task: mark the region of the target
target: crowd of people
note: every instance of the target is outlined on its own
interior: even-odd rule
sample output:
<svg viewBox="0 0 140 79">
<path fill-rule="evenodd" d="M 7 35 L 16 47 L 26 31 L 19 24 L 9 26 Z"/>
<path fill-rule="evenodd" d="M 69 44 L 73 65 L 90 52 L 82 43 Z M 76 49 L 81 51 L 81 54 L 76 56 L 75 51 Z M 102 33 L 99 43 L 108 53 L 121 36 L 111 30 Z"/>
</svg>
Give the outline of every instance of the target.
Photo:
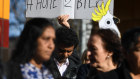
<svg viewBox="0 0 140 79">
<path fill-rule="evenodd" d="M 48 20 L 44 18 L 35 18 L 31 19 L 26 22 L 23 30 L 20 36 L 16 46 L 12 53 L 12 55 L 10 59 L 5 65 L 6 65 L 3 71 L 5 77 L 3 77 L 1 70 L 0 73 L 0 78 L 11 79 L 140 79 L 140 27 L 135 28 L 128 31 L 123 34 L 120 38 L 115 31 L 113 31 L 110 29 L 100 29 L 92 32 L 89 39 L 87 44 L 87 48 L 83 54 L 82 58 L 79 57 L 77 53 L 76 48 L 77 47 L 79 42 L 77 34 L 68 22 L 68 15 L 63 15 L 58 17 L 58 22 L 63 26 L 55 30 L 52 23 Z M 3 67 L 1 66 L 0 66 L 1 69 Z"/>
</svg>

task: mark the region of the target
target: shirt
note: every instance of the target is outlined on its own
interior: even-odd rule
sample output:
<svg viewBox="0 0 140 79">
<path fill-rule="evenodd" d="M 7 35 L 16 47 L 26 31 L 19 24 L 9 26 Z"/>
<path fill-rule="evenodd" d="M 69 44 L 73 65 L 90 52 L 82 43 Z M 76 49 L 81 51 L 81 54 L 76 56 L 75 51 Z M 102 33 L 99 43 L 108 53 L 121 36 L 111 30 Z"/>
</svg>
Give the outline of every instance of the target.
<svg viewBox="0 0 140 79">
<path fill-rule="evenodd" d="M 61 75 L 62 77 L 69 64 L 69 61 L 67 57 L 66 61 L 67 62 L 64 62 L 61 66 L 60 64 L 55 58 L 54 60 L 55 62 Z"/>
<path fill-rule="evenodd" d="M 41 69 L 40 69 L 36 67 L 32 64 L 31 63 L 27 63 L 25 64 L 20 64 L 22 74 L 23 78 L 24 79 L 54 79 L 52 75 L 48 69 L 47 69 L 43 64 Z"/>
</svg>

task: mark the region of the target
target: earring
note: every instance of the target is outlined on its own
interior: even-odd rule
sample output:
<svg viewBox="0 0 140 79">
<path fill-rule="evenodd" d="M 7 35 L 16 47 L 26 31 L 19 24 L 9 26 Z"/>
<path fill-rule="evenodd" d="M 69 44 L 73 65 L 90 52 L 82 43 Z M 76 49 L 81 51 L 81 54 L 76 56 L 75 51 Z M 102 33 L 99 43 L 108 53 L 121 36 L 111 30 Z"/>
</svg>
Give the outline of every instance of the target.
<svg viewBox="0 0 140 79">
<path fill-rule="evenodd" d="M 108 55 L 107 58 L 108 59 L 111 57 Z"/>
</svg>

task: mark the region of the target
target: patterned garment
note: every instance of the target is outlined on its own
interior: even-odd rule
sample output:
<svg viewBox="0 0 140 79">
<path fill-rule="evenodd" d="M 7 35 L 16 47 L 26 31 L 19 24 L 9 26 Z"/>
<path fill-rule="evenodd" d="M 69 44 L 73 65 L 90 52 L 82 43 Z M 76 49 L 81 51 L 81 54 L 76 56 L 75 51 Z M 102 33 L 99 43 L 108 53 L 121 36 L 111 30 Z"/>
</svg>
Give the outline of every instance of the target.
<svg viewBox="0 0 140 79">
<path fill-rule="evenodd" d="M 24 64 L 22 64 L 20 65 L 23 78 L 24 79 L 54 79 L 52 75 L 48 69 L 43 65 L 41 70 L 33 65 L 34 64 L 28 63 Z"/>
</svg>

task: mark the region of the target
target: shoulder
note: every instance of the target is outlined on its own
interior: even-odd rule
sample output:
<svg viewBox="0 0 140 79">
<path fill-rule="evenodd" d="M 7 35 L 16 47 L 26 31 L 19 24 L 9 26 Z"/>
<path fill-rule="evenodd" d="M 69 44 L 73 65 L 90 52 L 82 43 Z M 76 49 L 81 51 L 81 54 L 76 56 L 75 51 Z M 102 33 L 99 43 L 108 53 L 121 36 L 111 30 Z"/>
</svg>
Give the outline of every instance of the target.
<svg viewBox="0 0 140 79">
<path fill-rule="evenodd" d="M 132 79 L 127 69 L 124 64 L 125 63 L 121 63 L 121 64 L 117 69 L 111 70 L 111 71 L 99 74 L 96 75 L 95 79 Z"/>
</svg>

